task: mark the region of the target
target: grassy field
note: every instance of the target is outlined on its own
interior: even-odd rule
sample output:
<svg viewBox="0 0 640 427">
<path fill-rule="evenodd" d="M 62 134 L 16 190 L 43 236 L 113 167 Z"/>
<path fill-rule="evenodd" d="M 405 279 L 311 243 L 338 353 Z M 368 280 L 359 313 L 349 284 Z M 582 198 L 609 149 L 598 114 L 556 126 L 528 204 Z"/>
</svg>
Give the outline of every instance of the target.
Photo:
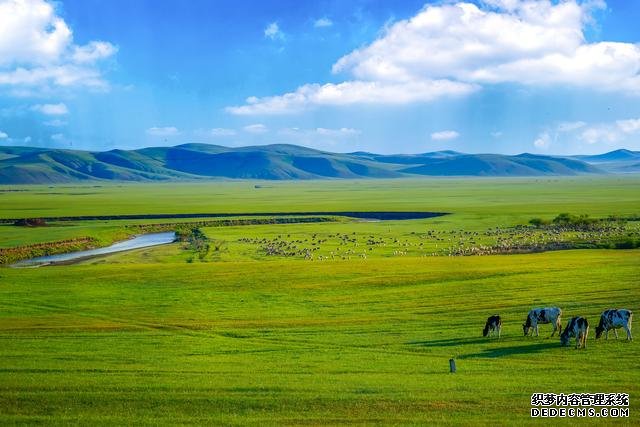
<svg viewBox="0 0 640 427">
<path fill-rule="evenodd" d="M 280 183 L 257 189 L 249 182 L 96 187 L 93 195 L 76 194 L 92 188 L 21 188 L 27 191 L 0 193 L 2 217 L 140 213 L 344 210 L 418 210 L 451 212 L 448 216 L 426 220 L 219 227 L 203 228 L 213 247 L 201 262 L 181 243 L 93 259 L 76 265 L 26 269 L 0 268 L 0 424 L 224 424 L 228 425 L 373 424 L 464 424 L 469 425 L 540 424 L 529 416 L 531 393 L 621 392 L 630 394 L 630 419 L 553 420 L 558 423 L 638 425 L 640 405 L 640 354 L 636 342 L 593 340 L 599 312 L 614 306 L 640 312 L 640 250 L 573 250 L 521 255 L 479 256 L 422 256 L 447 238 L 456 243 L 464 233 L 478 232 L 478 239 L 490 239 L 487 230 L 523 224 L 536 215 L 550 219 L 562 211 L 595 216 L 640 214 L 640 177 L 541 180 L 453 180 Z M 586 351 L 560 347 L 558 338 L 549 339 L 550 327 L 543 324 L 540 337 L 523 337 L 521 325 L 530 307 L 557 305 L 564 309 L 564 326 L 572 315 L 585 315 L 593 325 Z M 76 221 L 43 228 L 0 226 L 0 242 L 6 246 L 84 235 L 115 238 L 125 225 L 150 221 Z M 316 263 L 298 257 L 266 256 L 257 244 L 239 239 L 274 239 L 290 241 L 323 240 L 322 254 L 363 248 L 370 236 L 386 240 L 365 257 L 333 257 Z M 487 316 L 497 313 L 504 317 L 503 339 L 485 339 L 480 334 Z M 457 359 L 458 373 L 449 374 L 448 359 Z M 357 240 L 342 247 L 340 235 Z"/>
<path fill-rule="evenodd" d="M 613 207 L 620 213 L 639 213 L 640 175 L 608 177 L 507 178 L 362 180 L 257 182 L 252 181 L 146 184 L 110 184 L 44 187 L 34 186 L 0 187 L 0 218 L 47 217 L 70 215 L 100 215 L 161 213 L 268 212 L 339 211 L 351 210 L 368 211 L 378 210 L 454 212 L 476 225 L 478 220 L 492 226 L 510 222 L 514 217 L 528 220 L 531 216 L 554 215 L 561 211 L 607 215 Z"/>
</svg>

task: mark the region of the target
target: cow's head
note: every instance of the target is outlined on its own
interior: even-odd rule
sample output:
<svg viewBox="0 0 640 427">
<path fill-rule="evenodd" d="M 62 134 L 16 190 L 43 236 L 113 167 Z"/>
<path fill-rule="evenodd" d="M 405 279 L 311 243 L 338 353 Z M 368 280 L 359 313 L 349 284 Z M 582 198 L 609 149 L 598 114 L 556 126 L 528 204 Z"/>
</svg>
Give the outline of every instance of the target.
<svg viewBox="0 0 640 427">
<path fill-rule="evenodd" d="M 604 326 L 600 324 L 596 327 L 596 339 L 600 338 L 602 334 L 604 331 Z"/>
<path fill-rule="evenodd" d="M 529 333 L 531 326 L 531 319 L 528 317 L 527 316 L 526 322 L 522 324 L 524 336 L 527 336 Z"/>
<path fill-rule="evenodd" d="M 560 335 L 560 341 L 562 346 L 566 346 L 569 345 L 570 337 L 568 333 L 567 334 L 568 329 L 565 329 L 565 332 Z"/>
</svg>

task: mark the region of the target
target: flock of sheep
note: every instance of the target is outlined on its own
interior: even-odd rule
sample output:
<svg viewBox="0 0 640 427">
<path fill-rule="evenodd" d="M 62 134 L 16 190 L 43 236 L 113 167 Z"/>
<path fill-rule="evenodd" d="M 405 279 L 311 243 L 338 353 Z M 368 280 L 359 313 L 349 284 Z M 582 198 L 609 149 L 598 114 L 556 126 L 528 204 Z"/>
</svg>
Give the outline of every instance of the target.
<svg viewBox="0 0 640 427">
<path fill-rule="evenodd" d="M 562 310 L 557 307 L 551 307 L 547 308 L 537 308 L 530 310 L 523 326 L 524 335 L 528 336 L 530 332 L 539 337 L 538 325 L 550 323 L 553 327 L 552 337 L 558 331 L 560 337 L 561 345 L 565 346 L 569 344 L 571 338 L 575 338 L 576 342 L 575 348 L 586 348 L 586 342 L 589 331 L 589 323 L 587 319 L 580 316 L 572 317 L 563 332 L 561 322 Z M 632 340 L 631 330 L 633 313 L 629 310 L 625 309 L 608 309 L 601 313 L 600 320 L 596 328 L 596 340 L 604 333 L 607 340 L 609 330 L 613 330 L 617 339 L 618 337 L 617 328 L 623 328 L 627 335 L 627 340 Z M 486 337 L 496 333 L 500 338 L 502 323 L 502 318 L 498 315 L 492 315 L 487 320 L 482 335 Z"/>
</svg>

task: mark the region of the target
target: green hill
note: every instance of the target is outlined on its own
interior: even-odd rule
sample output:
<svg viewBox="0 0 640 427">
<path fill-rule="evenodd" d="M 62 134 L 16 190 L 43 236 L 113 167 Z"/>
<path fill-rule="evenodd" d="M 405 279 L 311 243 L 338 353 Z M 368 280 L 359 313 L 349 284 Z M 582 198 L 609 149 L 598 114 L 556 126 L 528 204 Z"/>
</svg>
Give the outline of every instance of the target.
<svg viewBox="0 0 640 427">
<path fill-rule="evenodd" d="M 602 168 L 585 159 L 522 154 L 515 156 L 492 154 L 467 154 L 450 151 L 443 151 L 410 155 L 384 155 L 362 152 L 340 154 L 322 151 L 294 145 L 279 144 L 262 146 L 234 147 L 192 143 L 169 147 L 153 147 L 136 150 L 114 150 L 102 152 L 24 147 L 0 147 L 0 184 L 40 184 L 73 182 L 91 180 L 148 181 L 225 178 L 230 179 L 254 179 L 277 180 L 365 178 L 393 178 L 419 175 L 442 176 L 523 176 L 591 174 L 604 173 Z"/>
</svg>

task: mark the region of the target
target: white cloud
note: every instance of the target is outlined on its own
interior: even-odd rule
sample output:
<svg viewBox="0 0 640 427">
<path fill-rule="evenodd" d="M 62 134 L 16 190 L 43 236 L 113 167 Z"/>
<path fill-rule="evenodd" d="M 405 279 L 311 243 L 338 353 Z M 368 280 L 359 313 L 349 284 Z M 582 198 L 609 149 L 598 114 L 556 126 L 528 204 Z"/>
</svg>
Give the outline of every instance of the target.
<svg viewBox="0 0 640 427">
<path fill-rule="evenodd" d="M 333 22 L 329 19 L 325 17 L 318 19 L 314 22 L 314 27 L 319 28 L 327 27 L 331 27 L 333 24 Z"/>
<path fill-rule="evenodd" d="M 431 139 L 437 141 L 450 140 L 458 138 L 460 134 L 458 132 L 451 130 L 444 130 L 446 131 L 442 131 L 431 133 Z"/>
<path fill-rule="evenodd" d="M 631 118 L 629 119 L 622 119 L 609 122 L 591 123 L 587 123 L 583 121 L 567 122 L 561 122 L 554 127 L 540 134 L 534 145 L 539 148 L 547 148 L 553 138 L 554 141 L 560 137 L 564 140 L 571 141 L 579 141 L 590 145 L 597 144 L 604 144 L 610 146 L 618 143 L 631 142 L 630 138 L 637 138 L 640 134 L 640 118 Z"/>
<path fill-rule="evenodd" d="M 59 119 L 55 119 L 51 120 L 43 122 L 43 123 L 45 126 L 56 127 L 62 127 L 67 125 L 67 122 Z"/>
<path fill-rule="evenodd" d="M 496 138 L 500 138 L 503 134 L 503 132 L 501 131 L 494 131 L 490 133 L 492 137 Z"/>
<path fill-rule="evenodd" d="M 349 79 L 342 83 L 306 84 L 287 94 L 260 98 L 249 97 L 245 105 L 226 108 L 232 114 L 271 114 L 296 112 L 303 108 L 321 105 L 345 105 L 359 103 L 400 104 L 411 102 L 428 102 L 443 96 L 469 94 L 483 85 L 514 83 L 529 86 L 563 85 L 602 91 L 616 91 L 640 95 L 640 44 L 604 41 L 595 43 L 587 43 L 584 28 L 592 22 L 592 10 L 606 6 L 601 0 L 587 1 L 568 0 L 558 2 L 547 0 L 487 0 L 478 5 L 468 2 L 445 2 L 426 6 L 412 18 L 389 25 L 377 40 L 338 59 L 332 68 L 334 73 L 348 73 Z M 276 26 L 270 30 L 270 34 L 277 34 Z"/>
<path fill-rule="evenodd" d="M 640 131 L 640 118 L 634 119 L 620 120 L 616 121 L 617 127 L 623 132 L 628 134 L 635 133 Z"/>
<path fill-rule="evenodd" d="M 282 129 L 278 132 L 280 135 L 291 136 L 297 136 L 314 137 L 316 136 L 334 138 L 347 138 L 362 134 L 359 129 L 342 127 L 344 128 L 324 128 L 320 127 L 313 129 L 302 129 L 294 127 L 295 128 L 286 128 Z"/>
<path fill-rule="evenodd" d="M 341 58 L 333 67 L 334 72 L 350 72 L 360 79 L 393 80 L 411 80 L 429 78 L 446 78 L 460 81 L 480 83 L 495 83 L 512 82 L 531 85 L 560 83 L 609 90 L 627 90 L 634 89 L 640 93 L 640 77 L 636 74 L 640 63 L 640 46 L 629 43 L 604 42 L 587 44 L 582 30 L 590 16 L 590 7 L 583 7 L 574 0 L 565 1 L 555 4 L 547 0 L 533 1 L 523 0 L 484 2 L 494 5 L 498 10 L 484 10 L 471 3 L 462 3 L 427 6 L 413 18 L 393 24 L 382 37 L 372 43 Z"/>
<path fill-rule="evenodd" d="M 0 139 L 6 139 L 8 138 L 8 134 L 2 131 L 0 131 Z"/>
<path fill-rule="evenodd" d="M 251 133 L 254 134 L 263 134 L 267 132 L 268 132 L 268 128 L 263 124 L 251 124 L 253 125 L 248 125 L 243 128 L 245 132 Z"/>
<path fill-rule="evenodd" d="M 599 123 L 587 126 L 583 132 L 579 135 L 579 139 L 589 144 L 602 143 L 610 144 L 623 141 L 630 136 L 637 137 L 636 135 L 640 134 L 640 118 L 635 119 L 626 119 L 608 123 Z"/>
<path fill-rule="evenodd" d="M 548 149 L 551 143 L 551 137 L 549 133 L 547 132 L 543 132 L 545 133 L 541 133 L 533 143 L 533 144 L 536 148 L 544 150 Z"/>
<path fill-rule="evenodd" d="M 356 129 L 350 128 L 343 128 L 345 127 L 337 129 L 319 128 L 315 130 L 318 135 L 333 137 L 348 137 L 358 135 L 362 132 Z"/>
<path fill-rule="evenodd" d="M 46 115 L 65 115 L 69 113 L 67 106 L 63 103 L 59 103 L 57 104 L 38 104 L 31 107 L 31 110 L 34 111 L 39 112 Z"/>
<path fill-rule="evenodd" d="M 259 98 L 255 97 L 248 98 L 245 105 L 240 106 L 226 107 L 228 112 L 239 115 L 268 114 L 284 114 L 296 112 L 312 106 L 333 106 L 359 104 L 405 104 L 415 102 L 426 102 L 445 96 L 456 96 L 465 95 L 478 89 L 477 85 L 441 80 L 431 81 L 400 82 L 350 81 L 337 84 L 329 83 L 324 85 L 310 84 L 299 87 L 296 91 L 279 96 Z"/>
<path fill-rule="evenodd" d="M 51 137 L 50 137 L 52 141 L 61 142 L 65 140 L 65 138 L 63 134 L 62 133 L 58 133 L 51 135 Z"/>
<path fill-rule="evenodd" d="M 23 141 L 24 143 L 28 143 L 27 144 L 31 142 L 32 140 L 31 136 L 28 136 L 24 138 Z"/>
<path fill-rule="evenodd" d="M 9 86 L 11 94 L 22 94 L 29 96 L 40 93 L 42 89 L 76 86 L 103 90 L 107 89 L 108 85 L 97 62 L 112 56 L 117 52 L 117 48 L 108 42 L 100 41 L 92 41 L 83 46 L 74 45 L 72 31 L 56 11 L 56 4 L 43 0 L 2 0 L 0 6 L 0 86 Z"/>
<path fill-rule="evenodd" d="M 209 136 L 218 137 L 225 137 L 234 136 L 238 133 L 233 129 L 221 128 L 214 128 L 206 132 Z"/>
<path fill-rule="evenodd" d="M 79 64 L 94 63 L 99 60 L 107 58 L 113 55 L 117 52 L 117 48 L 110 43 L 99 41 L 93 41 L 84 46 L 75 46 L 72 56 L 74 62 Z"/>
<path fill-rule="evenodd" d="M 45 64 L 57 61 L 66 50 L 72 41 L 72 33 L 63 19 L 57 16 L 53 6 L 42 0 L 25 1 L 21 0 L 7 0 L 0 2 L 0 26 L 3 30 L 0 37 L 0 64 L 5 66 L 19 63 L 40 64 Z"/>
<path fill-rule="evenodd" d="M 563 122 L 559 124 L 558 123 L 557 130 L 560 132 L 570 132 L 584 127 L 588 124 L 582 121 L 576 121 L 574 122 Z"/>
<path fill-rule="evenodd" d="M 283 128 L 278 131 L 278 137 L 287 138 L 288 142 L 311 147 L 324 148 L 351 141 L 362 133 L 359 129 L 343 127 L 341 128 L 325 128 L 321 127 L 309 129 L 304 129 L 293 127 L 291 128 Z"/>
<path fill-rule="evenodd" d="M 284 33 L 281 31 L 277 22 L 273 22 L 269 24 L 268 24 L 264 31 L 264 36 L 272 40 L 280 39 L 280 40 L 284 39 Z"/>
<path fill-rule="evenodd" d="M 52 87 L 68 87 L 81 86 L 98 90 L 104 90 L 108 89 L 109 85 L 103 78 L 100 71 L 94 68 L 88 67 L 81 67 L 71 64 L 44 67 L 26 68 L 21 67 L 11 70 L 4 71 L 0 70 L 0 85 L 23 87 L 15 93 L 24 93 L 28 96 L 39 93 L 25 88 L 43 88 L 48 90 Z"/>
<path fill-rule="evenodd" d="M 151 136 L 158 137 L 167 137 L 176 136 L 180 134 L 179 130 L 176 127 L 170 126 L 168 127 L 152 127 L 146 130 L 146 133 Z"/>
<path fill-rule="evenodd" d="M 579 138 L 588 144 L 593 144 L 602 142 L 607 143 L 612 143 L 617 142 L 620 138 L 620 134 L 614 128 L 607 126 L 594 126 L 596 127 L 591 127 L 585 130 L 580 134 Z"/>
</svg>

